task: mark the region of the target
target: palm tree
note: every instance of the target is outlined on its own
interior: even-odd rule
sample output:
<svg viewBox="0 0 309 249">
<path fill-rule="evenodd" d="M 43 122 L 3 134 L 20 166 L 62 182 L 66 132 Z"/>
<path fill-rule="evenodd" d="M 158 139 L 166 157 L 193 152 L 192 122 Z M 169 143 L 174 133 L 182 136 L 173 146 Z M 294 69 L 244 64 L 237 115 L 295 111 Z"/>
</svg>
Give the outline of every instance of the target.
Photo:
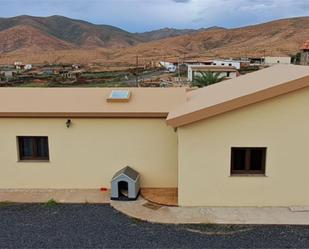
<svg viewBox="0 0 309 249">
<path fill-rule="evenodd" d="M 225 76 L 220 76 L 220 72 L 212 73 L 214 72 L 200 72 L 202 73 L 198 76 L 194 77 L 193 84 L 193 86 L 202 87 L 203 87 L 217 83 L 225 79 Z"/>
</svg>

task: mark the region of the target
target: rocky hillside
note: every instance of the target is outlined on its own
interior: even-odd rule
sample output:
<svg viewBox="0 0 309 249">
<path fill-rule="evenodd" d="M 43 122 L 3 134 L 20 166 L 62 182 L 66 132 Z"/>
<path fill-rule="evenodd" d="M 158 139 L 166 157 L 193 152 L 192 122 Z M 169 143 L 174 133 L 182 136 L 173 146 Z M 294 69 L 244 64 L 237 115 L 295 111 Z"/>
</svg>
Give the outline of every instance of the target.
<svg viewBox="0 0 309 249">
<path fill-rule="evenodd" d="M 27 48 L 31 45 L 39 49 L 45 50 L 45 45 L 40 43 L 39 39 L 48 40 L 53 44 L 59 43 L 59 47 L 54 47 L 54 49 L 63 49 L 63 43 L 67 44 L 68 48 L 94 48 L 99 47 L 118 48 L 132 46 L 144 40 L 138 36 L 112 26 L 104 25 L 97 25 L 87 22 L 79 20 L 76 20 L 60 16 L 43 17 L 21 16 L 10 18 L 0 18 L 0 44 L 8 43 L 7 42 L 3 32 L 9 32 L 17 28 L 23 27 L 26 30 L 27 34 L 32 36 L 27 38 L 30 38 L 33 42 L 33 44 L 27 44 L 28 39 L 20 39 L 19 34 L 16 33 L 16 37 L 14 37 L 12 31 L 10 38 L 11 43 L 0 47 L 0 52 L 9 52 Z M 31 34 L 27 31 L 32 30 Z M 62 44 L 58 42 L 62 40 Z M 39 42 L 38 45 L 34 42 Z"/>
<path fill-rule="evenodd" d="M 57 61 L 74 62 L 82 58 L 84 62 L 95 62 L 114 61 L 131 63 L 135 61 L 135 56 L 139 55 L 142 63 L 152 60 L 160 60 L 166 58 L 190 58 L 231 57 L 285 55 L 291 55 L 296 53 L 303 42 L 309 39 L 309 17 L 291 18 L 251 26 L 232 29 L 228 29 L 217 27 L 196 30 L 188 29 L 183 30 L 167 28 L 143 33 L 131 33 L 115 27 L 106 25 L 97 25 L 87 22 L 59 16 L 43 17 L 20 16 L 11 18 L 0 18 L 0 63 L 7 63 L 17 59 L 23 59 L 30 63 L 39 63 L 43 61 L 53 61 L 57 56 Z"/>
<path fill-rule="evenodd" d="M 291 55 L 297 52 L 303 42 L 309 39 L 309 17 L 303 17 L 301 18 L 294 18 L 275 21 L 257 25 L 233 29 L 214 29 L 206 30 L 187 35 L 185 35 L 139 44 L 135 46 L 123 49 L 115 54 L 120 61 L 137 54 L 146 57 L 182 57 L 193 58 L 206 57 L 234 57 L 257 56 Z"/>
</svg>

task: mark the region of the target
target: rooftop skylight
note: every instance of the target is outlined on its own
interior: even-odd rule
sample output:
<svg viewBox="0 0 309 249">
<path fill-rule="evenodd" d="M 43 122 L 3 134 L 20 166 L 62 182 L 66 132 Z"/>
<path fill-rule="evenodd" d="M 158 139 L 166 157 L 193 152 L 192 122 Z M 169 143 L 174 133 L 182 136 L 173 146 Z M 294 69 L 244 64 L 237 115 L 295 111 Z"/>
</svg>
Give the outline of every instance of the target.
<svg viewBox="0 0 309 249">
<path fill-rule="evenodd" d="M 129 90 L 112 90 L 108 98 L 107 97 L 107 101 L 111 102 L 115 101 L 113 102 L 121 101 L 119 102 L 125 101 L 129 101 L 130 97 L 131 94 Z"/>
</svg>

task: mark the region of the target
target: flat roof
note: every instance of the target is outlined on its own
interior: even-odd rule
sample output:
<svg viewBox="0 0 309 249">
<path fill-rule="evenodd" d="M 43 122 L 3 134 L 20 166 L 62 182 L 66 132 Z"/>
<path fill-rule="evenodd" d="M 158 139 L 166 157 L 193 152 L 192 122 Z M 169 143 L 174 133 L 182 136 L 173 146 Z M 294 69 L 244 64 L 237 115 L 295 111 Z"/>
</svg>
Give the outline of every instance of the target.
<svg viewBox="0 0 309 249">
<path fill-rule="evenodd" d="M 181 106 L 170 112 L 167 118 L 167 123 L 173 127 L 177 127 L 189 124 L 201 120 L 229 111 L 248 105 L 272 98 L 284 94 L 306 87 L 309 87 L 309 66 L 283 65 L 277 65 L 264 69 L 235 78 L 217 83 L 213 85 L 188 92 L 187 97 L 187 101 Z"/>
<path fill-rule="evenodd" d="M 199 71 L 212 72 L 235 72 L 238 70 L 235 67 L 231 66 L 225 66 L 207 65 L 193 65 L 189 67 L 194 71 L 199 70 Z"/>
<path fill-rule="evenodd" d="M 214 61 L 228 62 L 232 62 L 239 63 L 244 61 L 229 59 L 215 59 L 212 61 L 216 62 Z"/>
<path fill-rule="evenodd" d="M 0 117 L 162 117 L 166 118 L 169 112 L 184 102 L 186 97 L 186 88 L 95 88 L 0 88 Z M 126 102 L 108 102 L 107 100 L 111 93 L 114 89 L 119 90 L 125 90 L 129 89 L 131 94 L 130 101 Z"/>
<path fill-rule="evenodd" d="M 251 73 L 232 79 L 220 82 L 210 86 L 190 91 L 185 88 L 0 88 L 0 117 L 66 117 L 70 118 L 79 117 L 150 117 L 167 118 L 167 123 L 174 127 L 182 126 L 226 112 L 265 100 L 303 88 L 309 87 L 309 66 L 281 65 L 275 65 L 275 66 Z M 130 90 L 130 100 L 126 102 L 107 102 L 112 90 Z"/>
</svg>

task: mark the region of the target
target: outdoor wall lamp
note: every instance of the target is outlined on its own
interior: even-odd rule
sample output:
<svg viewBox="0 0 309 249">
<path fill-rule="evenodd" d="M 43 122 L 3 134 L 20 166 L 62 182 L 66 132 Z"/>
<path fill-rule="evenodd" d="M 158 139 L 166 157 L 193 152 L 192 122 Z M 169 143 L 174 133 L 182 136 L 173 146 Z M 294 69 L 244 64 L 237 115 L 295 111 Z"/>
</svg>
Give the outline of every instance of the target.
<svg viewBox="0 0 309 249">
<path fill-rule="evenodd" d="M 68 129 L 71 125 L 71 119 L 68 119 L 66 122 L 66 126 Z"/>
</svg>

